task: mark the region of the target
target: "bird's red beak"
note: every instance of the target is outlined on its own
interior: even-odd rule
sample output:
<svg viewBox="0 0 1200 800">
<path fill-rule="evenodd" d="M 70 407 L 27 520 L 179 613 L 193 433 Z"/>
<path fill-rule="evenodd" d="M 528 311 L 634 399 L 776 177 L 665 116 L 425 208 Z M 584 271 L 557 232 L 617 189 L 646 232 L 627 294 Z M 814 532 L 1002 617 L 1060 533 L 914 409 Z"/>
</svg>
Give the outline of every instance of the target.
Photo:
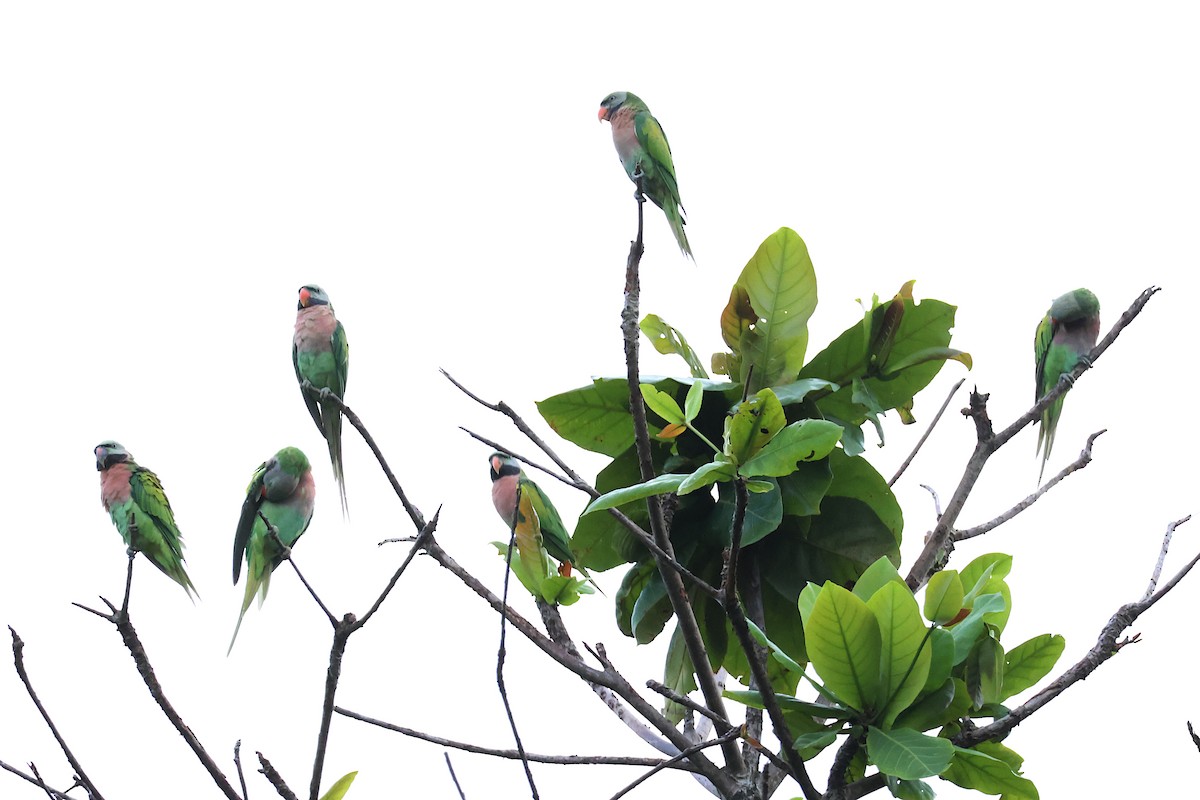
<svg viewBox="0 0 1200 800">
<path fill-rule="evenodd" d="M 490 461 L 492 470 L 495 474 L 499 474 L 501 467 L 501 459 L 498 457 L 492 457 Z"/>
<path fill-rule="evenodd" d="M 310 301 L 311 295 L 307 287 L 302 287 L 299 292 L 299 304 L 304 307 L 308 306 Z"/>
<path fill-rule="evenodd" d="M 601 106 L 598 112 L 598 121 L 603 121 L 608 119 L 608 108 Z"/>
</svg>

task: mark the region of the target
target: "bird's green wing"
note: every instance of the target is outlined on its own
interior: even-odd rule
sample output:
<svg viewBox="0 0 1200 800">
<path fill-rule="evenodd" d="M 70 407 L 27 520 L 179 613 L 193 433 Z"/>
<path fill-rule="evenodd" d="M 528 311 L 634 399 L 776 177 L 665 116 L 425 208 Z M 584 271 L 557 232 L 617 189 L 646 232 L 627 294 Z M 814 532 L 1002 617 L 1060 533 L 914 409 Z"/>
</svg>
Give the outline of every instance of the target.
<svg viewBox="0 0 1200 800">
<path fill-rule="evenodd" d="M 337 379 L 337 387 L 336 392 L 339 398 L 343 398 L 348 376 L 348 344 L 344 328 L 339 321 L 332 337 L 332 353 L 335 364 Z"/>
<path fill-rule="evenodd" d="M 574 557 L 570 548 L 570 539 L 565 527 L 556 509 L 536 484 L 523 475 L 518 479 L 522 497 L 529 497 L 531 505 L 538 518 L 544 545 L 551 556 L 560 561 L 574 562 Z"/>
<path fill-rule="evenodd" d="M 263 498 L 263 482 L 267 465 L 266 461 L 257 468 L 247 489 L 246 496 L 242 506 L 235 535 L 233 550 L 233 580 L 235 584 L 239 581 L 241 567 L 254 527 Z"/>
<path fill-rule="evenodd" d="M 303 383 L 307 378 L 302 372 L 299 361 L 297 347 L 293 344 L 292 354 L 294 369 L 298 384 L 301 386 L 301 390 L 302 396 L 311 415 L 319 430 L 323 432 L 320 407 L 316 399 L 303 389 Z"/>
<path fill-rule="evenodd" d="M 135 467 L 130 476 L 131 498 L 139 508 L 153 520 L 171 552 L 177 557 L 181 557 L 182 553 L 180 533 L 174 521 L 173 513 L 160 481 L 152 471 L 142 467 Z M 142 535 L 149 535 L 148 531 Z"/>
<path fill-rule="evenodd" d="M 1038 325 L 1035 337 L 1035 402 L 1041 399 L 1048 389 L 1046 385 L 1046 363 L 1053 339 L 1055 326 L 1051 317 L 1048 313 Z M 1053 376 L 1056 381 L 1057 376 Z"/>
<path fill-rule="evenodd" d="M 677 203 L 679 195 L 670 147 L 664 132 L 655 117 L 647 111 L 641 111 L 635 115 L 634 124 L 638 140 L 653 162 L 654 171 L 667 187 L 670 195 Z"/>
</svg>

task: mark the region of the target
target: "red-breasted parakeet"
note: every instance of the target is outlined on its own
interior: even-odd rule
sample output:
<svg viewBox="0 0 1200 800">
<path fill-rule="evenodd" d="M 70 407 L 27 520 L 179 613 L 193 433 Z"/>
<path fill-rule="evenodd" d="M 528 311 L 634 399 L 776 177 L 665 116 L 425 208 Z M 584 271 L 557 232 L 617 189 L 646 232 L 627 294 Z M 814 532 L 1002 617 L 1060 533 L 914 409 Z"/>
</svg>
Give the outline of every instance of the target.
<svg viewBox="0 0 1200 800">
<path fill-rule="evenodd" d="M 300 288 L 294 334 L 292 356 L 297 379 L 302 385 L 305 380 L 318 389 L 325 390 L 344 400 L 348 369 L 348 344 L 344 328 L 335 315 L 326 293 L 317 285 L 307 285 Z M 335 480 L 338 486 L 343 515 L 348 511 L 344 479 L 341 436 L 342 420 L 339 408 L 330 401 L 314 399 L 310 394 L 302 389 L 302 394 L 316 426 L 326 440 Z"/>
<path fill-rule="evenodd" d="M 693 257 L 684 229 L 686 222 L 681 201 L 670 148 L 662 127 L 641 99 L 629 92 L 613 92 L 602 101 L 598 114 L 600 120 L 608 120 L 611 124 L 614 144 L 628 176 L 636 185 L 639 167 L 643 175 L 642 187 L 646 196 L 664 211 L 682 253 L 689 257 Z"/>
<path fill-rule="evenodd" d="M 240 614 L 230 645 L 231 650 L 244 616 L 254 596 L 258 594 L 260 608 L 268 592 L 271 574 L 283 560 L 283 547 L 292 547 L 309 526 L 314 511 L 315 487 L 310 464 L 304 453 L 295 447 L 285 447 L 257 468 L 248 487 L 236 530 L 233 551 L 233 582 L 238 584 L 243 558 L 247 565 L 247 582 Z M 271 535 L 264 517 L 277 530 L 278 544 Z"/>
<path fill-rule="evenodd" d="M 101 500 L 126 545 L 146 556 L 158 569 L 181 585 L 191 598 L 195 592 L 195 588 L 185 570 L 182 538 L 160 480 L 152 471 L 139 465 L 122 445 L 112 440 L 101 443 L 94 448 L 97 469 L 101 474 Z"/>
<path fill-rule="evenodd" d="M 1035 400 L 1041 400 L 1058 382 L 1063 374 L 1070 373 L 1095 345 L 1099 334 L 1099 301 L 1090 290 L 1080 288 L 1056 298 L 1039 324 L 1035 335 L 1036 379 Z M 1065 394 L 1058 397 L 1043 413 L 1038 438 L 1038 450 L 1042 456 L 1039 485 L 1054 442 Z"/>
</svg>

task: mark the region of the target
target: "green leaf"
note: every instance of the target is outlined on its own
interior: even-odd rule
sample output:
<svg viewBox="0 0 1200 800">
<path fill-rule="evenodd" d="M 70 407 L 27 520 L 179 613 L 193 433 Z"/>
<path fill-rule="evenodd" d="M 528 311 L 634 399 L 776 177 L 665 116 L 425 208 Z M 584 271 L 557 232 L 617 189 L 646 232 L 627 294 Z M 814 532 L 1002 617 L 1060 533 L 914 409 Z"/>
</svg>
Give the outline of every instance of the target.
<svg viewBox="0 0 1200 800">
<path fill-rule="evenodd" d="M 805 244 L 799 235 L 789 228 L 782 228 L 765 239 L 738 278 L 728 306 L 722 316 L 722 335 L 735 353 L 742 356 L 741 383 L 750 383 L 752 389 L 787 383 L 794 379 L 803 362 L 808 339 L 807 323 L 817 304 L 816 276 Z"/>
<path fill-rule="evenodd" d="M 742 463 L 739 473 L 745 476 L 761 476 L 780 477 L 794 472 L 799 463 L 816 461 L 825 457 L 832 451 L 840 438 L 843 429 L 836 424 L 822 420 L 806 419 L 787 426 L 766 443 L 756 455 Z"/>
<path fill-rule="evenodd" d="M 546 567 L 546 573 L 540 575 L 533 571 L 519 555 L 515 548 L 509 563 L 510 569 L 527 591 L 536 598 L 543 598 L 542 584 L 551 570 L 548 561 L 543 554 L 542 559 Z M 509 549 L 507 542 L 494 541 L 490 543 L 497 549 L 501 559 L 506 559 Z"/>
<path fill-rule="evenodd" d="M 808 627 L 812 610 L 821 591 L 821 586 L 815 583 L 809 582 L 800 593 L 798 600 L 798 609 L 801 616 L 802 624 L 806 629 Z"/>
<path fill-rule="evenodd" d="M 969 353 L 946 347 L 931 347 L 916 351 L 903 358 L 887 364 L 884 379 L 889 378 L 908 368 L 933 361 L 940 361 L 953 360 L 962 363 L 970 370 L 973 366 L 972 359 Z"/>
<path fill-rule="evenodd" d="M 829 381 L 817 378 L 800 379 L 780 386 L 772 387 L 781 404 L 785 406 L 800 403 L 811 393 L 821 391 L 836 392 L 841 387 Z"/>
<path fill-rule="evenodd" d="M 636 602 L 647 585 L 659 574 L 656 563 L 651 559 L 633 565 L 625 574 L 621 584 L 614 598 L 617 625 L 620 631 L 629 638 L 634 636 L 632 619 L 634 607 Z"/>
<path fill-rule="evenodd" d="M 879 702 L 881 638 L 878 622 L 866 603 L 842 587 L 827 581 L 818 596 L 805 629 L 806 648 L 811 662 L 828 689 L 840 697 L 850 706 L 861 711 L 875 710 Z"/>
<path fill-rule="evenodd" d="M 1006 654 L 1003 687 L 998 700 L 1002 701 L 1035 685 L 1052 670 L 1065 648 L 1065 639 L 1060 635 L 1045 634 L 1035 637 L 1019 645 Z"/>
<path fill-rule="evenodd" d="M 595 500 L 584 510 L 584 515 L 598 511 L 619 506 L 632 501 L 652 496 L 676 491 L 688 476 L 675 473 L 667 473 L 656 477 L 646 482 L 608 492 Z"/>
<path fill-rule="evenodd" d="M 796 465 L 796 471 L 789 475 L 781 476 L 778 480 L 782 495 L 785 514 L 800 517 L 815 515 L 820 513 L 820 504 L 833 480 L 833 473 L 826 458 L 815 462 L 801 462 Z"/>
<path fill-rule="evenodd" d="M 769 650 L 772 657 L 786 669 L 797 674 L 804 674 L 804 668 L 767 637 L 765 633 L 751 620 L 747 619 L 747 624 L 752 637 L 762 646 Z"/>
<path fill-rule="evenodd" d="M 895 720 L 893 728 L 909 728 L 922 731 L 945 725 L 966 715 L 971 708 L 971 699 L 962 679 L 946 678 L 935 690 L 926 694 L 902 712 Z"/>
<path fill-rule="evenodd" d="M 736 412 L 727 420 L 724 445 L 724 452 L 736 464 L 743 464 L 759 452 L 787 423 L 786 416 L 777 398 L 770 389 L 763 389 L 737 406 Z"/>
<path fill-rule="evenodd" d="M 886 584 L 892 582 L 904 584 L 904 580 L 899 574 L 895 566 L 885 557 L 880 557 L 865 570 L 853 587 L 854 594 L 865 601 L 869 601 L 874 594 Z"/>
<path fill-rule="evenodd" d="M 924 605 L 925 618 L 940 625 L 945 625 L 957 617 L 963 607 L 964 595 L 962 582 L 956 570 L 944 570 L 932 575 L 925 590 Z"/>
<path fill-rule="evenodd" d="M 673 608 L 667 595 L 667 589 L 656 566 L 655 570 L 644 584 L 633 605 L 630 622 L 632 627 L 633 637 L 640 645 L 648 643 L 659 635 L 673 614 Z"/>
<path fill-rule="evenodd" d="M 321 798 L 320 800 L 342 800 L 359 772 L 355 771 L 347 774 L 338 779 Z"/>
<path fill-rule="evenodd" d="M 893 776 L 885 776 L 886 785 L 892 796 L 901 800 L 935 800 L 936 794 L 932 787 L 920 780 L 907 781 L 898 779 Z"/>
<path fill-rule="evenodd" d="M 793 746 L 798 752 L 812 748 L 821 749 L 836 741 L 838 735 L 836 730 L 821 730 L 802 734 L 796 737 L 793 741 Z"/>
<path fill-rule="evenodd" d="M 977 790 L 984 794 L 1000 795 L 1002 800 L 1039 800 L 1037 789 L 1031 781 L 1016 774 L 1010 766 L 1003 761 L 988 755 L 978 750 L 955 747 L 953 761 L 947 769 L 940 773 L 940 777 L 964 788 Z"/>
<path fill-rule="evenodd" d="M 590 385 L 553 396 L 537 403 L 538 410 L 551 428 L 561 437 L 585 449 L 615 458 L 632 445 L 634 440 L 633 424 L 629 409 L 629 389 L 625 379 L 598 378 Z"/>
<path fill-rule="evenodd" d="M 911 591 L 903 581 L 885 583 L 866 603 L 876 618 L 881 636 L 880 676 L 880 695 L 886 703 L 879 718 L 884 728 L 889 727 L 899 714 L 917 698 L 924 686 L 929 672 L 931 657 L 931 649 L 918 605 Z"/>
<path fill-rule="evenodd" d="M 682 695 L 686 695 L 697 688 L 691 662 L 681 628 L 677 624 L 668 645 L 664 668 L 664 685 Z M 664 715 L 674 724 L 678 724 L 684 717 L 686 713 L 685 707 L 669 699 L 664 704 Z"/>
<path fill-rule="evenodd" d="M 668 423 L 679 424 L 685 424 L 684 413 L 673 396 L 647 383 L 641 383 L 639 388 L 647 407 Z"/>
<path fill-rule="evenodd" d="M 955 648 L 954 659 L 954 664 L 960 664 L 967 658 L 984 628 L 984 615 L 997 611 L 1004 607 L 1004 601 L 999 593 L 991 593 L 977 598 L 971 612 L 962 620 L 949 629 L 953 639 Z"/>
<path fill-rule="evenodd" d="M 870 760 L 884 773 L 903 780 L 913 780 L 940 774 L 950 765 L 955 753 L 955 747 L 949 740 L 927 735 L 908 729 L 886 731 L 872 726 L 868 729 L 867 748 Z"/>
<path fill-rule="evenodd" d="M 784 695 L 776 695 L 781 709 L 795 711 L 811 716 L 848 720 L 852 713 L 846 709 L 797 699 Z M 753 708 L 764 709 L 765 705 L 760 692 L 753 690 L 724 690 L 723 696 Z"/>
<path fill-rule="evenodd" d="M 1003 649 L 999 642 L 990 636 L 984 635 L 976 642 L 964 664 L 964 678 L 975 708 L 981 708 L 987 705 L 999 702 L 1003 683 L 1005 662 Z"/>
<path fill-rule="evenodd" d="M 641 330 L 657 351 L 665 355 L 676 354 L 680 355 L 688 365 L 691 375 L 697 378 L 708 378 L 699 358 L 689 345 L 684 337 L 680 332 L 657 315 L 648 313 L 641 321 L 639 326 Z"/>
<path fill-rule="evenodd" d="M 770 492 L 777 488 L 777 484 L 772 481 L 751 479 L 745 481 L 745 487 L 749 492 L 757 494 L 762 494 Z"/>
<path fill-rule="evenodd" d="M 647 550 L 640 540 L 610 513 L 581 515 L 571 538 L 571 546 L 579 565 L 594 571 L 607 570 L 621 564 L 639 561 L 647 556 Z M 598 491 L 605 493 L 639 483 L 642 478 L 635 448 L 631 446 L 596 475 L 595 485 Z M 621 511 L 645 529 L 649 528 L 647 503 L 634 501 L 619 507 Z M 661 464 L 655 460 L 656 470 Z M 656 447 L 655 453 L 662 453 Z"/>
<path fill-rule="evenodd" d="M 974 558 L 961 572 L 962 585 L 971 587 L 965 596 L 968 601 L 981 594 L 986 593 L 985 588 L 989 579 L 1002 579 L 1010 573 L 1012 565 L 1012 556 L 1004 553 L 989 553 Z"/>
<path fill-rule="evenodd" d="M 772 479 L 768 479 L 772 489 L 765 493 L 751 493 L 748 498 L 742 534 L 742 546 L 749 546 L 775 533 L 779 527 L 783 517 L 782 498 Z M 721 483 L 718 487 L 718 503 L 708 517 L 708 527 L 714 541 L 719 541 L 722 547 L 730 545 L 736 501 L 736 493 L 732 483 Z"/>
<path fill-rule="evenodd" d="M 731 462 L 718 460 L 705 464 L 689 475 L 685 477 L 675 490 L 679 495 L 686 495 L 696 490 L 720 481 L 730 481 L 736 476 L 736 468 Z"/>
<path fill-rule="evenodd" d="M 690 425 L 699 413 L 703 399 L 703 385 L 699 382 L 695 382 L 690 386 L 686 396 L 684 409 L 686 422 Z"/>
<path fill-rule="evenodd" d="M 951 670 L 954 665 L 955 648 L 953 635 L 947 630 L 942 628 L 935 628 L 931 634 L 931 643 L 932 651 L 929 676 L 926 681 L 925 690 L 928 691 L 939 685 L 951 674 Z"/>
</svg>

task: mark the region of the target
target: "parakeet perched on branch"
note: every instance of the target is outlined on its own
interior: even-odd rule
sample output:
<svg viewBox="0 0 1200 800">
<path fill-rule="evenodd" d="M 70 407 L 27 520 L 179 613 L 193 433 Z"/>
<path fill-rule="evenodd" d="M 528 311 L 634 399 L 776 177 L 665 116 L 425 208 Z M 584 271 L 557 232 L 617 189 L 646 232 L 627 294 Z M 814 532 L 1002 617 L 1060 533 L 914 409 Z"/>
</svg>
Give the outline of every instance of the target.
<svg viewBox="0 0 1200 800">
<path fill-rule="evenodd" d="M 610 121 L 615 146 L 624 167 L 631 180 L 636 184 L 639 168 L 642 174 L 642 189 L 652 202 L 663 210 L 672 229 L 679 247 L 684 255 L 693 257 L 684 229 L 686 222 L 681 202 L 670 148 L 663 129 L 642 100 L 629 92 L 614 92 L 603 99 L 598 114 L 599 119 Z"/>
<path fill-rule="evenodd" d="M 326 294 L 318 285 L 306 285 L 300 289 L 294 335 L 292 356 L 298 382 L 302 385 L 306 380 L 313 386 L 344 399 L 348 370 L 348 344 L 344 328 L 337 318 Z M 342 422 L 340 410 L 332 401 L 316 399 L 302 388 L 302 394 L 309 411 L 318 429 L 326 440 L 344 516 L 348 511 L 344 479 L 341 436 Z"/>
<path fill-rule="evenodd" d="M 1036 388 L 1035 400 L 1041 400 L 1058 382 L 1063 374 L 1070 373 L 1095 345 L 1099 334 L 1099 301 L 1091 291 L 1080 288 L 1056 298 L 1037 328 L 1035 339 L 1036 368 L 1035 372 Z M 1039 475 L 1039 485 L 1054 442 L 1056 430 L 1066 393 L 1057 398 L 1043 413 L 1038 438 L 1038 449 L 1043 457 Z"/>
<path fill-rule="evenodd" d="M 145 555 L 158 569 L 181 585 L 191 598 L 195 589 L 184 567 L 182 538 L 159 478 L 150 470 L 137 464 L 125 448 L 115 441 L 104 441 L 94 448 L 97 469 L 101 474 L 101 497 L 103 505 L 127 546 Z"/>
<path fill-rule="evenodd" d="M 501 518 L 513 530 L 513 515 L 517 514 L 515 536 L 518 553 L 530 574 L 542 574 L 542 549 L 560 563 L 559 574 L 570 577 L 575 557 L 571 550 L 569 536 L 557 511 L 549 499 L 534 482 L 527 477 L 516 459 L 504 453 L 496 452 L 489 457 L 493 504 Z M 580 567 L 580 572 L 591 582 L 588 572 Z"/>
<path fill-rule="evenodd" d="M 243 558 L 247 565 L 247 581 L 241 610 L 229 649 L 231 651 L 243 618 L 254 596 L 258 593 L 260 608 L 268 592 L 271 574 L 284 559 L 283 547 L 292 548 L 309 525 L 314 511 L 315 486 L 309 461 L 303 452 L 294 447 L 285 447 L 257 468 L 248 487 L 236 530 L 233 551 L 233 582 L 238 584 Z M 279 542 L 272 536 L 268 523 L 276 530 Z"/>
</svg>

